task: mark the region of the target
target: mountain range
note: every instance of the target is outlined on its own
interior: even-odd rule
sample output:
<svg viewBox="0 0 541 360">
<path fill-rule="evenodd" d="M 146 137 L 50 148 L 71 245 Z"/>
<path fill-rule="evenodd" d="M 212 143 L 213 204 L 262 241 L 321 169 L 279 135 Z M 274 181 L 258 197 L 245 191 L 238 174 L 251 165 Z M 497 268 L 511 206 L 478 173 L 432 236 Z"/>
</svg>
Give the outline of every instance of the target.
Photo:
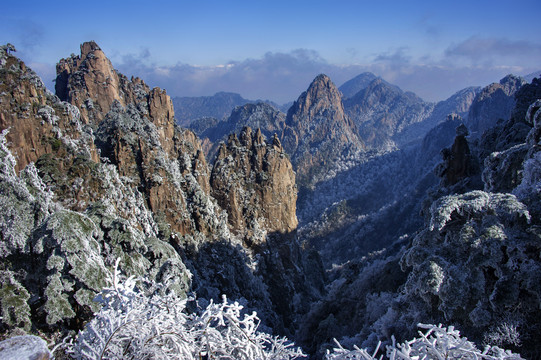
<svg viewBox="0 0 541 360">
<path fill-rule="evenodd" d="M 323 358 L 335 339 L 348 348 L 357 345 L 373 350 L 379 341 L 388 344 L 415 336 L 417 323 L 451 324 L 476 343 L 505 347 L 532 359 L 539 355 L 537 335 L 541 328 L 541 232 L 540 182 L 541 81 L 535 77 L 529 82 L 512 74 L 483 88 L 469 87 L 438 103 L 429 103 L 367 72 L 337 87 L 328 76 L 320 73 L 288 108 L 282 111 L 269 102 L 250 102 L 235 94 L 219 93 L 212 97 L 171 99 L 163 89 L 151 89 L 142 79 L 121 75 L 94 41 L 81 44 L 80 53 L 58 61 L 55 95 L 46 89 L 40 78 L 5 46 L 0 47 L 0 247 L 1 339 L 25 333 L 39 334 L 53 344 L 84 329 L 102 310 L 97 302 L 120 263 L 124 274 L 143 278 L 137 291 L 154 296 L 166 294 L 187 300 L 188 311 L 194 313 L 225 296 L 241 303 L 247 315 L 256 310 L 262 330 L 294 340 L 311 358 Z"/>
<path fill-rule="evenodd" d="M 222 120 L 230 115 L 233 108 L 250 103 L 252 104 L 264 102 L 278 109 L 283 110 L 288 107 L 288 103 L 282 106 L 270 101 L 254 100 L 244 99 L 240 94 L 228 92 L 218 92 L 212 96 L 190 97 L 176 97 L 172 98 L 173 104 L 175 111 L 177 123 L 182 126 L 187 126 L 195 120 L 202 118 L 214 118 L 218 120 Z"/>
</svg>

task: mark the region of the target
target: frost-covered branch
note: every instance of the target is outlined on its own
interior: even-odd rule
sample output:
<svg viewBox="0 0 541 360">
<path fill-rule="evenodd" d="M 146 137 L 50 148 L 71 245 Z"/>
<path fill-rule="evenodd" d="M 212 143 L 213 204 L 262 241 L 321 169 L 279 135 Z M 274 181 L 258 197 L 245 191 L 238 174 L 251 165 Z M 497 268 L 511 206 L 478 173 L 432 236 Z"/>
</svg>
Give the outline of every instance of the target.
<svg viewBox="0 0 541 360">
<path fill-rule="evenodd" d="M 118 358 L 141 359 L 145 358 L 162 359 L 180 358 L 185 359 L 200 359 L 203 355 L 215 359 L 267 359 L 271 360 L 292 359 L 305 356 L 302 352 L 286 339 L 277 337 L 258 331 L 259 320 L 255 312 L 249 315 L 243 314 L 243 308 L 238 302 L 230 303 L 225 296 L 220 304 L 212 302 L 200 313 L 189 313 L 185 310 L 187 300 L 178 298 L 174 293 L 164 294 L 165 290 L 155 285 L 151 286 L 152 291 L 143 291 L 142 280 L 136 280 L 132 277 L 125 279 L 120 274 L 117 262 L 111 286 L 102 290 L 96 299 L 103 307 L 79 334 L 75 342 L 67 344 L 67 351 L 74 357 L 80 359 L 107 359 Z"/>
<path fill-rule="evenodd" d="M 474 360 L 515 360 L 522 359 L 519 355 L 495 346 L 494 347 L 488 346 L 482 351 L 477 348 L 473 343 L 460 336 L 460 332 L 451 326 L 446 328 L 441 325 L 434 325 L 418 324 L 418 327 L 425 331 L 419 331 L 419 337 L 397 344 L 393 336 L 393 344 L 387 347 L 386 355 L 389 360 L 410 360 L 429 359 L 448 360 L 453 359 Z M 325 360 L 342 360 L 351 359 L 368 360 L 383 359 L 383 354 L 378 357 L 379 345 L 371 356 L 367 350 L 356 347 L 352 350 L 346 350 L 335 340 L 338 347 L 327 353 Z"/>
</svg>

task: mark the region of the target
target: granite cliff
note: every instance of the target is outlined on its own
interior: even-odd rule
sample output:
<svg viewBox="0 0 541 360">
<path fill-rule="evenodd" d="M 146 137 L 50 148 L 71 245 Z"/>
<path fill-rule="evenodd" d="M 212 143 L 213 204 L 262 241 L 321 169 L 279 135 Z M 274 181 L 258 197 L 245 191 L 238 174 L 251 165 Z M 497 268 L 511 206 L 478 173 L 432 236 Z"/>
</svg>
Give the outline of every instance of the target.
<svg viewBox="0 0 541 360">
<path fill-rule="evenodd" d="M 307 310 L 297 299 L 302 294 L 312 298 L 322 287 L 321 272 L 314 254 L 305 254 L 296 241 L 296 185 L 292 166 L 277 140 L 267 144 L 260 132 L 247 129 L 240 135 L 241 143 L 233 143 L 221 150 L 222 157 L 211 168 L 208 164 L 200 141 L 194 132 L 177 127 L 171 100 L 164 90 L 150 88 L 139 78 L 129 79 L 117 72 L 96 42 L 81 44 L 81 55 L 59 60 L 56 86 L 57 96 L 47 91 L 38 77 L 3 47 L 1 51 L 1 85 L 0 109 L 2 130 L 0 220 L 3 241 L 1 251 L 2 335 L 35 329 L 54 337 L 67 330 L 80 328 L 96 309 L 93 298 L 110 276 L 115 260 L 120 257 L 125 273 L 146 276 L 183 296 L 194 291 L 204 300 L 219 299 L 223 293 L 233 299 L 245 299 L 247 308 L 257 309 L 264 323 L 278 333 L 291 333 L 295 327 L 294 318 Z M 310 281 L 305 280 L 306 273 L 312 273 Z"/>
<path fill-rule="evenodd" d="M 284 148 L 291 158 L 296 170 L 299 184 L 303 186 L 312 186 L 323 179 L 327 172 L 333 168 L 340 159 L 351 156 L 363 148 L 363 143 L 358 137 L 355 125 L 345 113 L 340 93 L 328 76 L 322 74 L 316 77 L 306 91 L 302 93 L 289 110 L 286 119 L 286 124 L 281 139 Z"/>
</svg>

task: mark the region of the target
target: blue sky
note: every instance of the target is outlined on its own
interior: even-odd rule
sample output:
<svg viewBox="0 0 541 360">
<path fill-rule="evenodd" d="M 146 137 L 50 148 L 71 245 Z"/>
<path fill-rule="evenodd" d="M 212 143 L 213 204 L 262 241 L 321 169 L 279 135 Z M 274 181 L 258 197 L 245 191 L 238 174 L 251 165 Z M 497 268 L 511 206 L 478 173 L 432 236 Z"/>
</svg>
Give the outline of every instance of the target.
<svg viewBox="0 0 541 360">
<path fill-rule="evenodd" d="M 95 40 L 105 52 L 116 68 L 128 76 L 137 75 L 151 85 L 165 88 L 171 96 L 211 95 L 218 91 L 234 91 L 249 99 L 269 99 L 281 103 L 295 99 L 319 73 L 326 73 L 338 85 L 364 71 L 371 71 L 406 90 L 411 90 L 430 102 L 440 100 L 467 86 L 489 84 L 509 73 L 524 75 L 541 69 L 541 20 L 541 0 L 523 0 L 387 1 L 314 0 L 310 1 L 256 1 L 138 1 L 20 1 L 4 2 L 0 16 L 0 43 L 12 42 L 18 50 L 17 55 L 41 75 L 48 86 L 52 87 L 56 61 L 73 53 L 78 54 L 80 42 Z"/>
</svg>

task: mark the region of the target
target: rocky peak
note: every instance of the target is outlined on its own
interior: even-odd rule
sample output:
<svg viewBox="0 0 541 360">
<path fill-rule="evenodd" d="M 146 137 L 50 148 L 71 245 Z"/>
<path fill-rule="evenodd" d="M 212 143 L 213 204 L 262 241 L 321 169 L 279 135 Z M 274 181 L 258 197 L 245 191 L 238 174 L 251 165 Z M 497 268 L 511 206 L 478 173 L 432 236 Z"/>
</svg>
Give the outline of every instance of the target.
<svg viewBox="0 0 541 360">
<path fill-rule="evenodd" d="M 263 229 L 270 233 L 289 233 L 295 230 L 297 226 L 296 209 L 297 192 L 295 182 L 295 175 L 291 164 L 282 147 L 276 142 L 267 143 L 259 129 L 254 132 L 250 127 L 245 127 L 237 138 L 236 134 L 230 135 L 227 143 L 221 144 L 211 175 L 211 192 L 223 209 L 227 211 L 230 224 L 234 232 L 240 232 L 248 228 L 248 238 L 258 229 Z M 264 241 L 263 237 L 258 241 Z"/>
<path fill-rule="evenodd" d="M 288 113 L 288 125 L 295 120 L 293 119 L 303 116 L 314 117 L 318 115 L 321 115 L 326 111 L 332 110 L 336 112 L 335 116 L 344 118 L 344 112 L 340 93 L 329 77 L 323 74 L 319 74 L 311 83 L 306 92 L 303 93 L 294 104 Z"/>
<path fill-rule="evenodd" d="M 71 148 L 83 156 L 97 160 L 97 154 L 95 148 L 83 130 L 78 109 L 60 100 L 46 89 L 42 81 L 33 70 L 27 67 L 23 61 L 10 54 L 12 47 L 3 45 L 0 49 L 0 131 L 8 129 L 6 137 L 10 144 L 11 150 L 17 158 L 16 172 L 20 171 L 30 163 L 35 162 L 44 154 L 66 150 L 66 144 L 71 143 Z"/>
<path fill-rule="evenodd" d="M 57 65 L 57 75 L 55 87 L 56 92 L 60 99 L 71 103 L 80 109 L 83 120 L 87 123 L 99 123 L 110 109 L 114 100 L 120 101 L 122 105 L 126 105 L 120 91 L 120 79 L 109 60 L 104 53 L 94 41 L 83 43 L 80 47 L 81 52 L 80 56 L 73 55 L 69 58 L 61 59 Z"/>
<path fill-rule="evenodd" d="M 108 112 L 113 109 L 114 104 L 124 107 L 131 105 L 154 125 L 158 131 L 161 146 L 171 157 L 175 156 L 173 142 L 175 121 L 173 103 L 164 90 L 158 88 L 150 89 L 139 77 L 129 79 L 115 70 L 112 64 L 101 49 L 94 41 L 83 43 L 80 47 L 81 54 L 77 56 L 73 55 L 69 58 L 61 59 L 57 65 L 57 76 L 55 88 L 59 97 L 64 100 L 79 108 L 82 121 L 96 128 L 105 118 Z"/>
<path fill-rule="evenodd" d="M 354 153 L 363 147 L 362 143 L 357 136 L 355 126 L 345 114 L 340 93 L 328 76 L 321 74 L 315 78 L 306 91 L 302 94 L 289 110 L 286 119 L 286 126 L 282 134 L 282 143 L 286 151 L 291 155 L 301 184 L 308 185 L 316 183 L 332 166 L 335 161 L 342 155 Z"/>
<path fill-rule="evenodd" d="M 101 49 L 95 41 L 89 41 L 84 43 L 80 45 L 81 52 L 81 56 L 82 58 L 86 58 L 88 54 L 92 53 L 90 52 L 101 51 Z"/>
<path fill-rule="evenodd" d="M 158 126 L 164 128 L 164 135 L 171 135 L 174 123 L 174 113 L 172 101 L 163 90 L 155 89 L 151 90 L 140 78 L 133 78 L 129 79 L 115 70 L 112 64 L 105 54 L 94 41 L 84 43 L 80 46 L 81 54 L 77 56 L 73 55 L 69 58 L 61 59 L 57 65 L 57 75 L 55 89 L 58 95 L 62 100 L 67 101 L 79 108 L 83 122 L 97 126 L 111 109 L 114 102 L 118 102 L 122 107 L 132 104 L 139 108 Z"/>
</svg>

